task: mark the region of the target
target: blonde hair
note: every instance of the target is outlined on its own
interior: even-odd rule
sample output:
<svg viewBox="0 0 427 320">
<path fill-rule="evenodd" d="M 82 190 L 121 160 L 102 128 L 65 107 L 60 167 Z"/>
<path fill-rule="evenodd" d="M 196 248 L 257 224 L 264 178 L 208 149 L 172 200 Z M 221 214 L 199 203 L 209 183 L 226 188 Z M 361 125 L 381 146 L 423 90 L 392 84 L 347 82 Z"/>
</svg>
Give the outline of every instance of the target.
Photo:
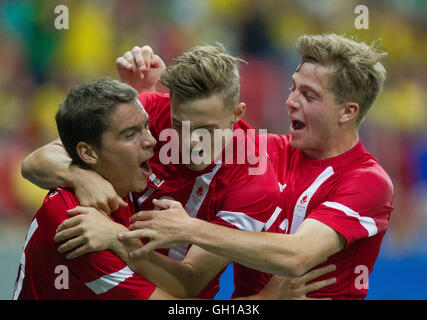
<svg viewBox="0 0 427 320">
<path fill-rule="evenodd" d="M 244 61 L 228 54 L 225 49 L 221 44 L 207 45 L 197 46 L 186 51 L 179 57 L 175 59 L 175 64 L 168 66 L 159 81 L 164 85 L 169 88 L 170 93 L 182 101 L 197 98 L 209 97 L 213 94 L 220 93 L 224 93 L 224 104 L 232 108 L 238 103 L 240 92 L 240 77 L 238 67 L 238 63 Z"/>
<path fill-rule="evenodd" d="M 329 84 L 330 90 L 334 93 L 336 102 L 341 103 L 353 101 L 359 104 L 359 111 L 356 120 L 356 124 L 359 125 L 381 91 L 386 77 L 386 70 L 380 61 L 387 53 L 379 51 L 376 47 L 374 42 L 369 46 L 361 42 L 334 34 L 324 34 L 320 35 L 305 35 L 300 37 L 297 42 L 297 48 L 302 57 L 302 63 L 307 62 L 317 63 L 330 69 L 330 79 Z"/>
</svg>

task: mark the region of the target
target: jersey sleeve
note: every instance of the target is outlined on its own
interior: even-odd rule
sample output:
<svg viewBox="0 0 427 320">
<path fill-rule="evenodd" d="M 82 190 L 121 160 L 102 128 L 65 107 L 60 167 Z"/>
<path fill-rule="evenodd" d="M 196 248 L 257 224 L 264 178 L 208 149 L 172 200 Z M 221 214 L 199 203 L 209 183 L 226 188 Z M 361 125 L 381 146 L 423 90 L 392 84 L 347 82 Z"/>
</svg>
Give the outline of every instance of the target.
<svg viewBox="0 0 427 320">
<path fill-rule="evenodd" d="M 154 284 L 136 274 L 116 255 L 109 251 L 103 251 L 85 254 L 75 259 L 67 260 L 67 264 L 70 274 L 86 286 L 95 295 L 90 295 L 91 298 L 100 299 L 126 299 L 130 300 L 134 299 L 143 300 L 148 299 L 149 297 L 156 288 Z M 58 193 L 51 195 L 49 200 L 43 204 L 48 218 L 42 222 L 48 224 L 49 229 L 52 230 L 52 242 L 55 229 L 68 217 L 66 211 L 70 209 L 70 201 Z M 59 247 L 61 243 L 55 245 Z"/>
<path fill-rule="evenodd" d="M 143 92 L 138 95 L 138 99 L 141 103 L 145 110 L 149 116 L 149 127 L 152 134 L 157 141 L 160 134 L 161 130 L 167 127 L 170 123 L 170 103 L 169 94 L 164 94 L 153 92 Z"/>
<path fill-rule="evenodd" d="M 349 175 L 342 179 L 337 187 L 331 190 L 329 198 L 308 214 L 308 218 L 312 218 L 324 223 L 342 235 L 346 240 L 346 247 L 357 240 L 368 237 L 372 237 L 384 231 L 388 228 L 390 214 L 393 208 L 392 203 L 394 195 L 393 187 L 390 180 L 380 174 L 373 171 L 369 171 L 361 170 L 360 172 Z"/>
<path fill-rule="evenodd" d="M 86 254 L 73 260 L 70 265 L 71 271 L 84 282 L 87 287 L 100 299 L 107 300 L 115 300 L 119 299 L 134 300 L 144 300 L 148 299 L 155 289 L 156 285 L 136 274 L 116 255 L 109 251 L 98 252 Z"/>
<path fill-rule="evenodd" d="M 279 201 L 280 193 L 276 177 L 273 170 L 268 170 L 262 175 L 242 175 L 224 191 L 224 200 L 220 209 L 213 218 L 211 222 L 218 224 L 240 229 L 240 230 L 261 232 L 267 230 L 276 211 Z"/>
</svg>

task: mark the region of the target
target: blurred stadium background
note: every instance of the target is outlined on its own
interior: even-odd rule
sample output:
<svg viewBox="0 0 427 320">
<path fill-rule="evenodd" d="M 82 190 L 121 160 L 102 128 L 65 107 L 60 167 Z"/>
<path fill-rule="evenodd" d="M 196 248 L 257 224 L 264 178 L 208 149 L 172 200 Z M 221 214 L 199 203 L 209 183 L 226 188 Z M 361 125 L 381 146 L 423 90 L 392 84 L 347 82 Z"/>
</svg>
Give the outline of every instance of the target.
<svg viewBox="0 0 427 320">
<path fill-rule="evenodd" d="M 385 63 L 389 71 L 386 87 L 362 126 L 361 138 L 368 149 L 378 158 L 393 180 L 396 194 L 390 228 L 386 235 L 380 255 L 370 279 L 369 299 L 427 299 L 427 289 L 427 166 L 427 0 L 398 0 L 358 1 L 324 0 L 320 1 L 298 0 L 195 0 L 61 1 L 0 1 L 0 267 L 0 300 L 11 298 L 25 236 L 31 218 L 40 205 L 46 192 L 25 181 L 20 175 L 21 160 L 34 149 L 52 140 L 57 136 L 54 117 L 58 105 L 64 98 L 70 87 L 84 81 L 105 76 L 119 77 L 114 68 L 115 58 L 136 45 L 149 44 L 168 64 L 185 49 L 203 43 L 221 42 L 233 53 L 245 59 L 250 64 L 242 67 L 241 98 L 248 106 L 247 120 L 255 128 L 268 128 L 269 132 L 286 133 L 289 126 L 284 105 L 288 92 L 290 76 L 300 60 L 293 45 L 300 34 L 330 32 L 351 35 L 368 43 L 381 37 L 383 49 L 389 52 Z M 354 25 L 355 17 L 354 8 L 361 3 L 369 8 L 369 30 L 357 30 Z M 55 7 L 62 4 L 69 8 L 69 30 L 58 30 L 54 27 Z M 229 299 L 232 289 L 232 269 L 228 268 L 222 279 L 222 289 L 216 298 Z"/>
</svg>

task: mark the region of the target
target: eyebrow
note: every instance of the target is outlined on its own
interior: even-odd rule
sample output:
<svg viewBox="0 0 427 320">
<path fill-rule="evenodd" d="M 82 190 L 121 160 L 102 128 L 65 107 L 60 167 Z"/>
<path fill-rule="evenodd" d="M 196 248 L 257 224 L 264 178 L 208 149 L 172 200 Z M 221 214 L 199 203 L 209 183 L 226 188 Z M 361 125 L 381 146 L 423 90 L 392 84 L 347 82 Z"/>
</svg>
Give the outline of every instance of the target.
<svg viewBox="0 0 427 320">
<path fill-rule="evenodd" d="M 301 84 L 300 87 L 303 89 L 313 92 L 316 96 L 320 98 L 321 96 L 318 91 L 313 88 L 310 86 L 305 84 Z M 292 79 L 292 85 L 295 85 L 295 80 L 293 76 Z"/>
<path fill-rule="evenodd" d="M 147 118 L 143 125 L 141 125 L 139 124 L 127 127 L 121 130 L 120 129 L 119 135 L 121 135 L 126 132 L 129 131 L 137 131 L 141 129 L 143 127 L 148 123 L 149 123 L 149 117 L 147 113 Z"/>
<path fill-rule="evenodd" d="M 121 135 L 126 132 L 129 131 L 136 131 L 138 130 L 143 126 L 139 125 L 135 125 L 133 126 L 127 127 L 123 129 L 119 132 L 119 135 Z"/>
</svg>

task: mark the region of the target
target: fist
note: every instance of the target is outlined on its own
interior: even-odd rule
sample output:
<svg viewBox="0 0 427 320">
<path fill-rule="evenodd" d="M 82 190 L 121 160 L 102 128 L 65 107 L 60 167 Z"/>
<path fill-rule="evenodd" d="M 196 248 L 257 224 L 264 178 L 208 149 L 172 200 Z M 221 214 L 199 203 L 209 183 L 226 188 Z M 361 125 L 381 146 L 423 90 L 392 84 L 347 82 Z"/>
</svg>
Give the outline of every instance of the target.
<svg viewBox="0 0 427 320">
<path fill-rule="evenodd" d="M 148 91 L 155 91 L 155 85 L 158 81 L 161 75 L 166 68 L 165 64 L 159 56 L 155 54 L 150 46 L 147 45 L 142 47 L 135 46 L 131 51 L 127 51 L 124 55 L 116 59 L 116 66 L 121 79 L 122 80 L 134 88 L 139 92 Z"/>
</svg>

